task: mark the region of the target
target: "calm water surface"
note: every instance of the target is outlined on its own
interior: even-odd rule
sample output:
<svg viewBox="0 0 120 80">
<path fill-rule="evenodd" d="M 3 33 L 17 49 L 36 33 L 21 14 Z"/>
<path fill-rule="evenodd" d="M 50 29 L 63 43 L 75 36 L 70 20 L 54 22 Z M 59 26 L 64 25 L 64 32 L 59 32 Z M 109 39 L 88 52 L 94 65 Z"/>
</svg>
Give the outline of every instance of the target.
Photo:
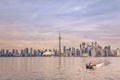
<svg viewBox="0 0 120 80">
<path fill-rule="evenodd" d="M 63 58 L 55 57 L 28 57 L 24 58 L 20 57 L 17 57 L 13 58 L 0 58 L 0 80 L 120 80 L 120 58 L 95 58 L 96 61 L 99 60 L 109 61 L 111 63 L 105 66 L 100 67 L 94 70 L 86 70 L 84 65 L 91 60 L 91 58 L 83 57 L 85 58 L 77 57 L 61 57 Z"/>
</svg>

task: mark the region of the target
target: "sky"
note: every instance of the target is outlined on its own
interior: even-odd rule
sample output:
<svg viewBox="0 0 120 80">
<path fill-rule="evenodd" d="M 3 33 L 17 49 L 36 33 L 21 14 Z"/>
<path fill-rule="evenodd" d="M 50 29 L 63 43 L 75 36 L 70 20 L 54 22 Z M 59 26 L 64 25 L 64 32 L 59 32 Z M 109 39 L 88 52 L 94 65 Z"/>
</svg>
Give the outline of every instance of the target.
<svg viewBox="0 0 120 80">
<path fill-rule="evenodd" d="M 14 48 L 19 48 L 17 49 L 28 47 L 38 48 L 42 49 L 47 48 L 58 48 L 58 38 L 59 32 L 61 32 L 62 40 L 62 46 L 79 47 L 80 42 L 87 42 L 98 41 L 99 44 L 103 46 L 107 45 L 111 45 L 112 48 L 120 48 L 120 0 L 0 0 L 0 48 L 5 48 L 9 49 Z"/>
</svg>

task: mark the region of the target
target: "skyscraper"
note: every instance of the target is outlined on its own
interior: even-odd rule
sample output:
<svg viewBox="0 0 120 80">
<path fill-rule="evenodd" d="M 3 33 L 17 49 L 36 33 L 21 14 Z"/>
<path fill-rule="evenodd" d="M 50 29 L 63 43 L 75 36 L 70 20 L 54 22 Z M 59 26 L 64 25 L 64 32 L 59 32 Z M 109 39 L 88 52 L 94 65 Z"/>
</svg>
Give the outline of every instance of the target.
<svg viewBox="0 0 120 80">
<path fill-rule="evenodd" d="M 63 53 L 65 57 L 66 54 L 66 46 L 63 47 Z"/>
<path fill-rule="evenodd" d="M 118 47 L 117 50 L 117 56 L 120 56 L 120 49 Z"/>
<path fill-rule="evenodd" d="M 2 49 L 1 52 L 1 56 L 5 56 L 5 49 Z"/>
<path fill-rule="evenodd" d="M 108 56 L 111 56 L 112 55 L 111 50 L 111 46 L 107 46 L 108 48 Z"/>
<path fill-rule="evenodd" d="M 82 49 L 82 45 L 80 43 L 80 51 Z"/>
<path fill-rule="evenodd" d="M 61 34 L 59 32 L 59 54 L 61 57 Z"/>
<path fill-rule="evenodd" d="M 80 50 L 78 49 L 76 49 L 76 56 L 80 56 Z"/>
<path fill-rule="evenodd" d="M 10 55 L 9 54 L 9 50 L 6 50 L 6 56 Z"/>
<path fill-rule="evenodd" d="M 75 56 L 75 49 L 76 48 L 72 47 L 72 56 Z"/>
<path fill-rule="evenodd" d="M 34 55 L 33 54 L 33 48 L 30 48 L 30 56 Z"/>
<path fill-rule="evenodd" d="M 97 48 L 97 42 L 95 40 L 95 48 Z"/>
<path fill-rule="evenodd" d="M 15 55 L 15 49 L 12 49 L 12 56 Z"/>
<path fill-rule="evenodd" d="M 104 55 L 107 56 L 108 56 L 108 49 L 107 45 L 104 49 Z"/>
<path fill-rule="evenodd" d="M 85 42 L 82 42 L 82 53 L 85 53 Z"/>
<path fill-rule="evenodd" d="M 95 48 L 91 48 L 91 53 L 92 57 L 95 57 L 96 56 L 96 52 Z"/>
<path fill-rule="evenodd" d="M 92 43 L 92 49 L 94 47 L 94 43 L 92 41 L 91 45 Z"/>
</svg>

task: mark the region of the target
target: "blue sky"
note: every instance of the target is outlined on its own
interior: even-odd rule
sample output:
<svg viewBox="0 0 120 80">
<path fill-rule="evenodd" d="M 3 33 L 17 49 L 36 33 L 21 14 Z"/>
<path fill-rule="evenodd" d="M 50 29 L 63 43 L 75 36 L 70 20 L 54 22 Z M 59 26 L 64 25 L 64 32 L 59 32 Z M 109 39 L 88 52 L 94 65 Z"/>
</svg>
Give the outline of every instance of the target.
<svg viewBox="0 0 120 80">
<path fill-rule="evenodd" d="M 114 48 L 120 47 L 119 42 L 120 44 L 120 22 L 119 24 L 120 18 L 120 0 L 0 0 L 0 48 L 18 48 L 27 47 L 44 48 L 57 47 L 58 45 L 57 38 L 58 40 L 58 33 L 61 32 L 62 34 L 62 41 L 64 45 L 71 46 L 79 46 L 79 44 L 83 41 L 97 41 L 102 45 L 110 45 Z"/>
</svg>

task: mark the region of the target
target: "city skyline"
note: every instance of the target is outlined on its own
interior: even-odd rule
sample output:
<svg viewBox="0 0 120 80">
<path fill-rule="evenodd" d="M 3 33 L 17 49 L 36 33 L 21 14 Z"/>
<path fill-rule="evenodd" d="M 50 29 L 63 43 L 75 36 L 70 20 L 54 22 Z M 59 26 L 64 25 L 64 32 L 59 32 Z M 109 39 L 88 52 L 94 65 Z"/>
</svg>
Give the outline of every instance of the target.
<svg viewBox="0 0 120 80">
<path fill-rule="evenodd" d="M 103 47 L 96 42 L 97 41 L 89 43 L 84 42 L 80 43 L 78 48 L 65 46 L 63 47 L 61 47 L 61 38 L 59 33 L 59 49 L 54 48 L 52 49 L 37 49 L 30 47 L 32 48 L 25 48 L 20 50 L 16 49 L 9 50 L 7 49 L 0 49 L 0 57 L 52 57 L 50 56 L 59 57 L 120 57 L 120 49 L 118 48 L 114 50 L 112 50 L 110 45 L 107 45 Z"/>
<path fill-rule="evenodd" d="M 87 0 L 59 0 L 61 1 L 55 0 L 35 0 L 37 1 L 31 0 L 11 0 L 13 1 L 7 0 L 1 0 L 0 3 L 0 48 L 12 49 L 13 48 L 23 48 L 27 47 L 42 48 L 58 48 L 58 40 L 59 32 L 61 32 L 62 40 L 62 46 L 64 45 L 69 46 L 73 46 L 77 47 L 79 43 L 84 42 L 96 41 L 100 43 L 103 46 L 107 45 L 111 45 L 112 49 L 120 48 L 120 31 L 120 22 L 119 24 L 120 16 L 120 1 L 118 0 L 91 0 L 93 1 Z"/>
</svg>

